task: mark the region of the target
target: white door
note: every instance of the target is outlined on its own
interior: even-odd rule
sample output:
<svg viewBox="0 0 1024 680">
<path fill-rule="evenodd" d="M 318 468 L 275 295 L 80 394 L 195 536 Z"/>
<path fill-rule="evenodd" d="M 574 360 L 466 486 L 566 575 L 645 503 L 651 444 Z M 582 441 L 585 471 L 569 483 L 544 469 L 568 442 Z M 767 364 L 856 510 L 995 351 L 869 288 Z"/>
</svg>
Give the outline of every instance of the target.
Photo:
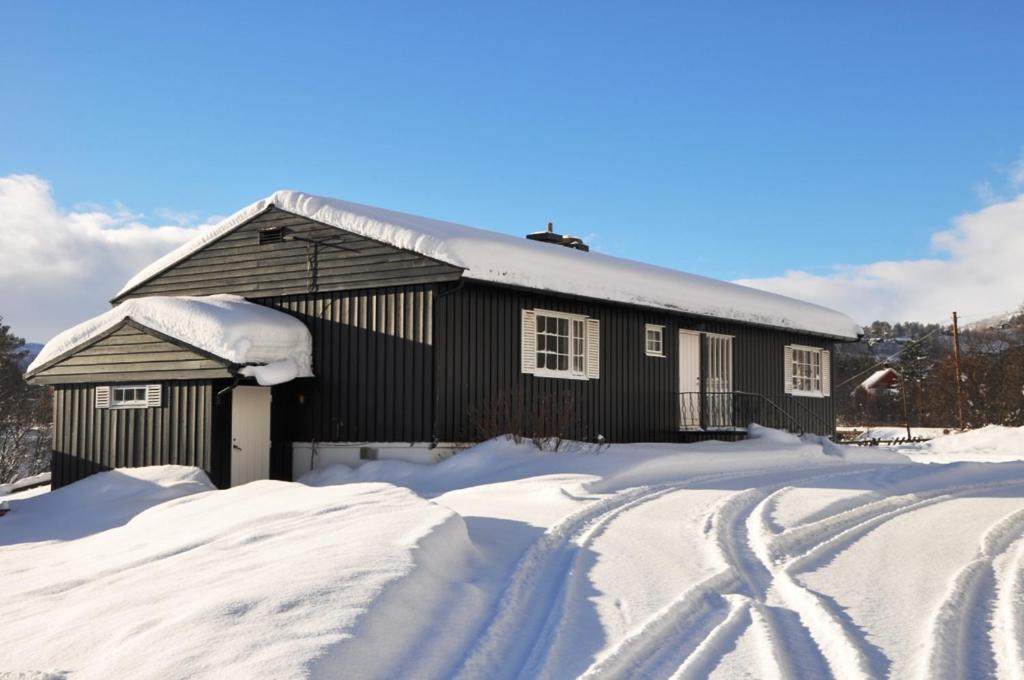
<svg viewBox="0 0 1024 680">
<path fill-rule="evenodd" d="M 707 334 L 707 374 L 705 382 L 706 406 L 706 422 L 708 427 L 717 428 L 733 427 L 733 337 L 727 335 Z"/>
<path fill-rule="evenodd" d="M 270 387 L 254 387 L 242 386 L 234 389 L 232 396 L 232 444 L 231 467 L 231 487 L 257 480 L 269 478 L 270 432 L 270 417 L 271 391 Z"/>
<path fill-rule="evenodd" d="M 700 415 L 700 391 L 701 373 L 700 350 L 700 333 L 692 331 L 680 330 L 679 335 L 679 371 L 680 429 L 699 429 L 701 424 Z"/>
</svg>

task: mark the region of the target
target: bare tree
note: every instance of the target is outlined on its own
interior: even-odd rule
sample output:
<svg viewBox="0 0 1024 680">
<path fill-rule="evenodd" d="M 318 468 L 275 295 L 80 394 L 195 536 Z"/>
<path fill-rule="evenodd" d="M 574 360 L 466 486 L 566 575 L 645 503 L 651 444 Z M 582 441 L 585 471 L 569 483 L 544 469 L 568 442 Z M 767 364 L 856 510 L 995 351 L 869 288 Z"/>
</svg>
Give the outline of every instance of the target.
<svg viewBox="0 0 1024 680">
<path fill-rule="evenodd" d="M 27 384 L 23 376 L 27 355 L 24 340 L 12 334 L 9 327 L 3 324 L 0 317 L 0 483 L 9 482 L 22 475 L 34 474 L 48 467 L 49 429 L 51 417 L 50 406 L 50 391 L 46 388 Z"/>
</svg>

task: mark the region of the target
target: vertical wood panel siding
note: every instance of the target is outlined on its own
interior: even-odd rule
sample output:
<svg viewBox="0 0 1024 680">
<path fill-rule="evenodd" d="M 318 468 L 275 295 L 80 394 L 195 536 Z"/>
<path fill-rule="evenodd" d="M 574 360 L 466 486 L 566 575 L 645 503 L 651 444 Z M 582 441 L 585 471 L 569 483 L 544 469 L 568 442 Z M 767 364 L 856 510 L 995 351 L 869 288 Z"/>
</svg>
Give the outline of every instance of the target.
<svg viewBox="0 0 1024 680">
<path fill-rule="evenodd" d="M 57 386 L 54 391 L 54 410 L 55 424 L 52 461 L 53 487 L 60 487 L 94 473 L 112 468 L 171 464 L 192 465 L 202 468 L 219 487 L 229 483 L 230 447 L 230 398 L 223 399 L 220 405 L 215 404 L 215 394 L 227 381 L 192 380 L 163 383 L 163 406 L 156 408 L 132 409 L 98 409 L 94 407 L 95 384 Z"/>
<path fill-rule="evenodd" d="M 429 284 L 254 299 L 259 303 L 287 312 L 302 320 L 312 331 L 314 349 L 313 366 L 314 378 L 297 380 L 274 388 L 272 438 L 276 442 L 310 441 L 331 442 L 426 442 L 432 438 L 434 286 Z M 275 461 L 272 466 L 287 469 L 283 461 Z M 279 445 L 274 456 L 287 455 Z"/>
<path fill-rule="evenodd" d="M 462 272 L 459 268 L 284 211 L 272 208 L 198 251 L 119 299 L 152 295 L 204 295 L 218 293 L 234 293 L 250 298 L 446 281 L 457 279 Z M 295 236 L 323 242 L 319 245 L 297 240 L 259 245 L 259 233 L 262 228 L 282 227 Z"/>
<path fill-rule="evenodd" d="M 685 437 L 678 430 L 678 330 L 687 329 L 733 335 L 734 390 L 766 394 L 800 421 L 805 431 L 832 435 L 834 420 L 831 398 L 783 397 L 784 345 L 794 343 L 831 349 L 832 342 L 819 337 L 623 306 L 473 283 L 469 283 L 452 294 L 440 297 L 437 304 L 436 436 L 443 441 L 471 441 L 478 437 L 471 413 L 496 400 L 520 399 L 534 407 L 546 399 L 550 402 L 565 394 L 573 398 L 577 419 L 570 436 L 589 440 L 600 434 L 612 442 L 647 441 L 675 441 Z M 537 308 L 584 315 L 601 320 L 601 379 L 585 381 L 538 377 L 520 372 L 520 310 Z M 665 358 L 646 357 L 644 328 L 647 323 L 665 326 Z"/>
</svg>

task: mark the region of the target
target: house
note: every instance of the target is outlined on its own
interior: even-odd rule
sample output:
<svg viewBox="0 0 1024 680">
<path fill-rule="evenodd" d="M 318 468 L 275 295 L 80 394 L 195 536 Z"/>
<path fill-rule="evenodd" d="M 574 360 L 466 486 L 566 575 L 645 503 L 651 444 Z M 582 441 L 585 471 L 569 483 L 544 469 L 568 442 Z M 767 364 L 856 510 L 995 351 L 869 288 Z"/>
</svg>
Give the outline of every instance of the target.
<svg viewBox="0 0 1024 680">
<path fill-rule="evenodd" d="M 55 386 L 54 486 L 112 467 L 175 463 L 201 466 L 220 487 L 265 477 L 291 479 L 314 466 L 389 457 L 429 463 L 503 428 L 523 427 L 589 441 L 675 441 L 742 437 L 749 422 L 827 435 L 835 431 L 831 386 L 833 344 L 857 339 L 860 328 L 845 315 L 815 305 L 721 281 L 592 252 L 578 239 L 543 230 L 522 238 L 297 192 L 280 192 L 250 205 L 135 275 L 112 300 L 113 309 L 54 338 L 26 371 L 30 381 Z"/>
<path fill-rule="evenodd" d="M 858 388 L 863 390 L 870 394 L 883 391 L 890 391 L 898 389 L 901 381 L 899 373 L 893 367 L 885 367 L 874 372 L 858 385 Z"/>
</svg>

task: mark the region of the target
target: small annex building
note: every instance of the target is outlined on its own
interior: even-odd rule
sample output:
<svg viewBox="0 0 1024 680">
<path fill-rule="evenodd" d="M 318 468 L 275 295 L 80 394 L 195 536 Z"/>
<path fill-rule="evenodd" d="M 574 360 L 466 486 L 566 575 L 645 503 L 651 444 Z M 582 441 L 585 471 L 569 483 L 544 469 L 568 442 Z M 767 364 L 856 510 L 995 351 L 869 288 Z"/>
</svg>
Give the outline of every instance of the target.
<svg viewBox="0 0 1024 680">
<path fill-rule="evenodd" d="M 836 425 L 831 395 L 832 346 L 859 338 L 860 328 L 838 311 L 747 287 L 589 251 L 581 239 L 546 230 L 523 238 L 298 192 L 282 191 L 255 202 L 138 273 L 112 298 L 113 309 L 53 338 L 26 371 L 28 380 L 55 386 L 53 481 L 56 487 L 109 467 L 172 464 L 199 465 L 221 487 L 261 478 L 291 479 L 316 466 L 392 457 L 427 463 L 504 429 L 557 433 L 577 440 L 621 442 L 742 438 L 750 422 L 831 436 Z"/>
</svg>

